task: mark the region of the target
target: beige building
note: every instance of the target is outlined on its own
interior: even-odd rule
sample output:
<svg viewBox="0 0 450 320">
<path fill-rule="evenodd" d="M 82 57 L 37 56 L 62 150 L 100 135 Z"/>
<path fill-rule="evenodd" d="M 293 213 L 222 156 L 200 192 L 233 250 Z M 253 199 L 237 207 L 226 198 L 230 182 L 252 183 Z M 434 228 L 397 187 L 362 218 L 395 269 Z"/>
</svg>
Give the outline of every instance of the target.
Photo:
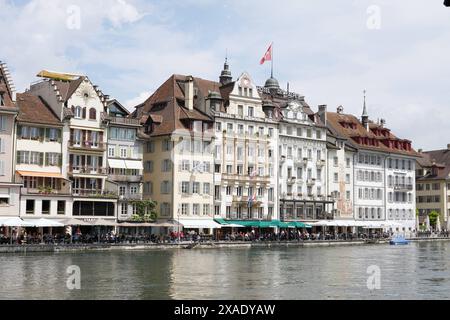
<svg viewBox="0 0 450 320">
<path fill-rule="evenodd" d="M 20 204 L 19 200 L 20 192 L 20 184 L 15 183 L 13 170 L 14 156 L 15 152 L 14 147 L 15 121 L 18 111 L 15 105 L 15 98 L 14 87 L 8 70 L 5 64 L 0 61 L 0 217 L 11 216 L 19 217 L 19 212 Z"/>
<path fill-rule="evenodd" d="M 416 202 L 419 215 L 419 222 L 424 224 L 427 216 L 433 211 L 440 213 L 440 222 L 442 228 L 448 229 L 450 221 L 450 209 L 449 205 L 450 199 L 450 144 L 447 149 L 423 152 L 421 152 L 422 157 L 417 160 L 416 187 L 417 193 L 416 198 Z"/>
<path fill-rule="evenodd" d="M 158 204 L 159 220 L 179 222 L 186 229 L 210 230 L 218 225 L 213 221 L 213 192 L 212 187 L 214 158 L 211 150 L 213 138 L 213 120 L 205 112 L 205 98 L 214 87 L 216 83 L 189 76 L 173 75 L 144 103 L 136 107 L 133 117 L 139 119 L 145 125 L 143 134 L 148 137 L 144 149 L 144 198 L 155 200 Z"/>
</svg>

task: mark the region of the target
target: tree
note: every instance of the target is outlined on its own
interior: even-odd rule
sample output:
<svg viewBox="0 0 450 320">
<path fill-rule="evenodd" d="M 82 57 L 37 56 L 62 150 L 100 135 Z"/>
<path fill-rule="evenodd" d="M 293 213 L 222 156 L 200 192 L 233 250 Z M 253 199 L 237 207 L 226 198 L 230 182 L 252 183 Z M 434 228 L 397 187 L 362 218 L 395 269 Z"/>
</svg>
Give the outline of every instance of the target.
<svg viewBox="0 0 450 320">
<path fill-rule="evenodd" d="M 158 215 L 156 210 L 157 204 L 157 202 L 150 200 L 136 200 L 129 203 L 136 207 L 136 212 L 137 213 L 132 216 L 132 220 L 136 222 L 149 222 L 154 221 L 157 219 Z"/>
<path fill-rule="evenodd" d="M 433 211 L 429 213 L 430 224 L 431 226 L 436 227 L 436 223 L 438 218 L 439 218 L 440 214 L 438 213 L 439 212 Z"/>
</svg>

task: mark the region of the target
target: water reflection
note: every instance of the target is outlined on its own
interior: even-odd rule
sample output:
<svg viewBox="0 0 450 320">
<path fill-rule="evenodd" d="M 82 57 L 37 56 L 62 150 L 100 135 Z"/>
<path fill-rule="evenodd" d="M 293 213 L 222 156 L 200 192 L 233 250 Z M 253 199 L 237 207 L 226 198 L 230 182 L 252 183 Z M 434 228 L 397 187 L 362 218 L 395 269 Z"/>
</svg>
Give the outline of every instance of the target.
<svg viewBox="0 0 450 320">
<path fill-rule="evenodd" d="M 137 251 L 121 252 L 106 252 L 67 254 L 0 255 L 0 299 L 216 299 L 362 299 L 450 299 L 450 243 L 445 242 L 425 243 L 417 243 L 402 247 L 379 246 L 303 248 L 199 250 L 183 250 L 148 252 Z M 66 288 L 67 268 L 72 265 L 80 265 L 82 289 L 72 291 Z M 367 267 L 377 265 L 381 270 L 381 290 L 371 291 L 367 289 Z"/>
</svg>

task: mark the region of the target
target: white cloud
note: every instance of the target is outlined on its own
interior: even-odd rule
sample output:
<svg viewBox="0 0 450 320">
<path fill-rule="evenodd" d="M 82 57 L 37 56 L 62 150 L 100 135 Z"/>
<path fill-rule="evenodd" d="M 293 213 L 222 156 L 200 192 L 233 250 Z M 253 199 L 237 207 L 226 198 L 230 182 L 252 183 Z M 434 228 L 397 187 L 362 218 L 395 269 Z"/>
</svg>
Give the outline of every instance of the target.
<svg viewBox="0 0 450 320">
<path fill-rule="evenodd" d="M 443 120 L 450 117 L 450 100 L 447 95 L 450 48 L 450 10 L 437 3 L 420 0 L 412 0 L 407 2 L 379 0 L 375 3 L 381 7 L 381 30 L 367 29 L 367 8 L 374 3 L 368 0 L 344 1 L 338 6 L 331 0 L 304 1 L 294 0 L 283 1 L 282 10 L 271 0 L 225 1 L 200 0 L 151 2 L 143 0 L 103 0 L 99 1 L 79 0 L 30 0 L 24 4 L 0 0 L 0 29 L 10 31 L 3 32 L 0 59 L 8 63 L 18 89 L 25 90 L 38 71 L 45 68 L 87 74 L 104 92 L 116 97 L 128 106 L 139 103 L 174 73 L 189 74 L 216 80 L 222 67 L 225 49 L 228 48 L 232 73 L 236 77 L 246 69 L 259 84 L 263 84 L 269 74 L 269 65 L 259 66 L 259 61 L 271 41 L 275 42 L 275 74 L 283 88 L 289 81 L 291 89 L 303 94 L 313 107 L 319 104 L 327 104 L 332 111 L 341 103 L 347 111 L 360 115 L 362 106 L 362 90 L 367 89 L 370 116 L 375 118 L 386 118 L 388 125 L 398 137 L 412 139 L 417 148 L 437 148 L 446 146 L 445 137 L 450 136 L 450 128 Z M 81 8 L 81 28 L 73 31 L 67 28 L 67 7 L 75 2 Z M 441 132 L 438 137 L 433 128 L 439 128 Z"/>
<path fill-rule="evenodd" d="M 142 92 L 136 97 L 126 101 L 125 103 L 125 107 L 130 111 L 134 111 L 134 107 L 144 102 L 150 97 L 152 93 L 150 92 Z"/>
<path fill-rule="evenodd" d="M 143 18 L 143 14 L 139 13 L 138 9 L 134 6 L 128 3 L 124 0 L 116 0 L 114 5 L 111 6 L 108 13 L 108 17 L 112 23 L 115 27 L 119 27 L 123 24 L 135 22 Z"/>
</svg>

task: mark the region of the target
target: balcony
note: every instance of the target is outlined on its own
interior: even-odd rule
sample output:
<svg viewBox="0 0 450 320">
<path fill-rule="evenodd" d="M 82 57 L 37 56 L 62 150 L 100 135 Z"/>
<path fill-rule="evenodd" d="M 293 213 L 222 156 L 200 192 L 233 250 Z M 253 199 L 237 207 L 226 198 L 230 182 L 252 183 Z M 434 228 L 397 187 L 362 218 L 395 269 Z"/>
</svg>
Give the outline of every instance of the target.
<svg viewBox="0 0 450 320">
<path fill-rule="evenodd" d="M 311 179 L 307 179 L 307 184 L 308 186 L 312 186 L 315 185 L 316 181 L 316 179 L 310 178 Z"/>
<path fill-rule="evenodd" d="M 98 151 L 102 152 L 106 150 L 106 148 L 107 144 L 103 142 L 81 141 L 71 141 L 73 140 L 69 141 L 69 148 L 76 150 L 81 150 Z"/>
<path fill-rule="evenodd" d="M 102 167 L 82 166 L 77 166 L 73 165 L 75 166 L 69 166 L 68 169 L 69 174 L 74 174 L 93 175 L 106 175 L 107 173 L 107 168 Z"/>
<path fill-rule="evenodd" d="M 262 183 L 269 184 L 270 182 L 270 176 L 261 176 L 263 177 L 258 176 L 254 176 L 233 174 L 223 174 L 223 175 L 222 179 L 234 182 L 247 182 Z"/>
<path fill-rule="evenodd" d="M 109 179 L 116 182 L 136 182 L 134 183 L 142 182 L 143 176 L 141 175 L 134 176 L 132 175 L 108 175 Z"/>
<path fill-rule="evenodd" d="M 324 167 L 325 165 L 325 161 L 323 160 L 319 160 L 316 162 L 316 166 L 319 167 Z"/>
<path fill-rule="evenodd" d="M 127 193 L 119 195 L 119 200 L 123 201 L 136 200 L 142 200 L 143 197 L 142 194 L 138 193 L 136 194 Z"/>
<path fill-rule="evenodd" d="M 105 191 L 98 189 L 86 189 L 74 188 L 73 191 L 73 196 L 76 197 L 98 198 L 109 199 L 116 199 L 118 194 L 110 191 Z"/>
<path fill-rule="evenodd" d="M 249 197 L 247 196 L 233 196 L 233 202 L 242 203 L 248 203 Z"/>
<path fill-rule="evenodd" d="M 287 183 L 291 185 L 296 183 L 297 179 L 296 181 L 296 177 L 290 177 L 287 179 Z"/>
<path fill-rule="evenodd" d="M 45 196 L 52 195 L 60 196 L 63 195 L 68 196 L 72 194 L 70 186 L 70 184 L 66 184 L 68 185 L 62 187 L 59 189 L 55 189 L 48 187 L 28 188 L 21 188 L 21 194 L 24 195 L 41 195 Z"/>
<path fill-rule="evenodd" d="M 140 120 L 138 119 L 132 118 L 114 117 L 109 117 L 110 122 L 114 124 L 128 125 L 139 126 L 140 126 Z"/>
<path fill-rule="evenodd" d="M 282 155 L 281 157 L 280 155 L 280 162 L 283 163 L 286 161 L 286 156 Z"/>
<path fill-rule="evenodd" d="M 394 190 L 397 191 L 412 191 L 413 189 L 413 185 L 411 184 L 406 184 L 404 185 L 400 184 L 396 184 L 398 185 L 394 185 Z"/>
</svg>

